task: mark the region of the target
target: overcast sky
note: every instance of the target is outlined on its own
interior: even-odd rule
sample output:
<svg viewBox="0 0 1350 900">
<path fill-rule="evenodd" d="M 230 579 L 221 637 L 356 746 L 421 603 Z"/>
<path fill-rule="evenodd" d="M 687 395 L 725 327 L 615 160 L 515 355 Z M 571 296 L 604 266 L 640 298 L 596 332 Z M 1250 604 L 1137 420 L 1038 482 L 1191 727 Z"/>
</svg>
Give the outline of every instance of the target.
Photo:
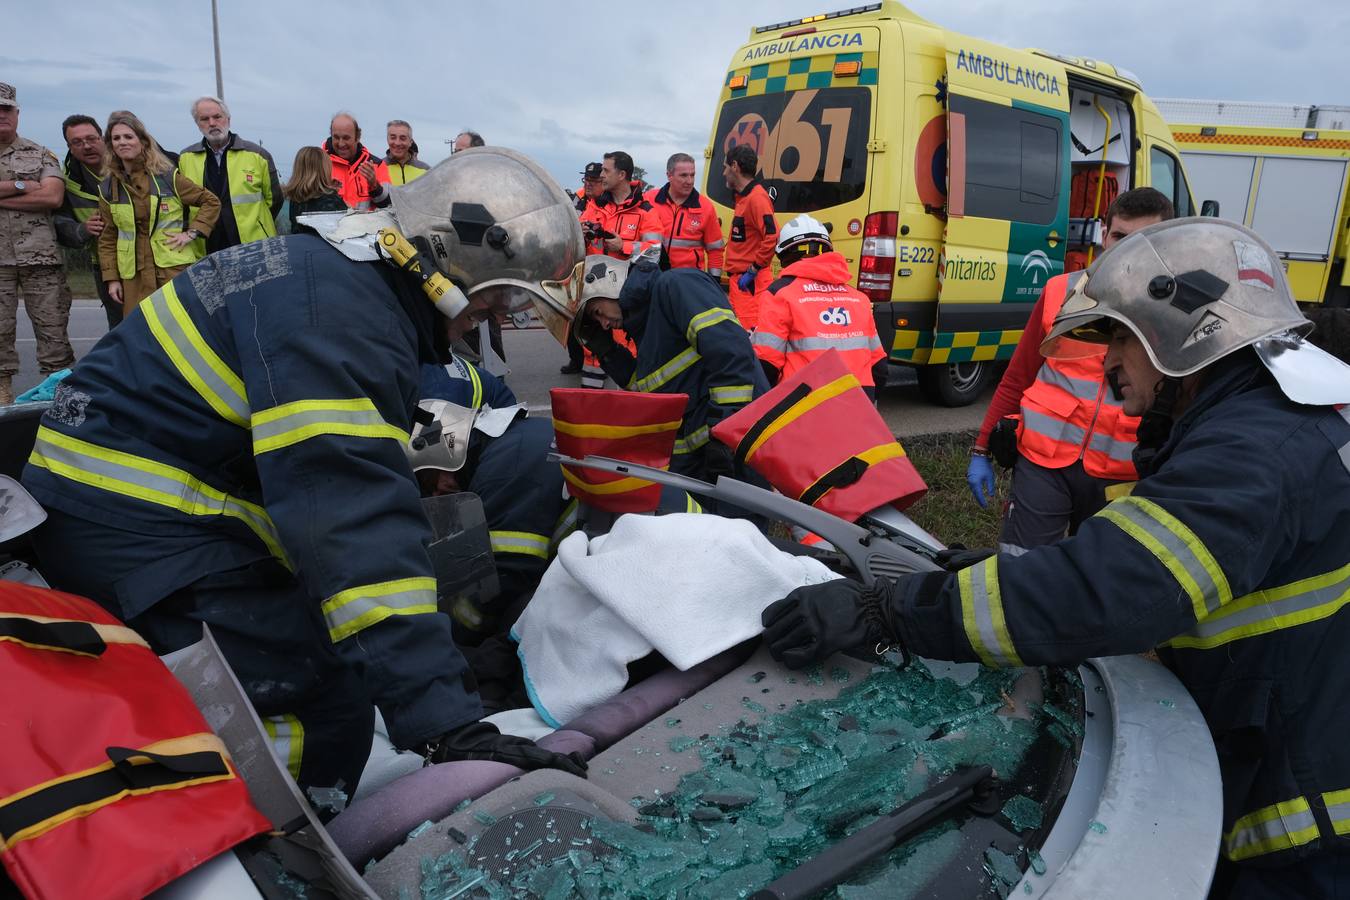
<svg viewBox="0 0 1350 900">
<path fill-rule="evenodd" d="M 659 185 L 665 158 L 677 149 L 692 152 L 701 164 L 718 94 L 733 52 L 755 26 L 842 8 L 851 0 L 721 0 L 631 0 L 614 4 L 511 0 L 487 2 L 349 2 L 342 0 L 219 0 L 224 83 L 235 131 L 268 147 L 285 174 L 298 147 L 325 139 L 329 118 L 338 109 L 352 110 L 364 127 L 364 142 L 377 154 L 385 152 L 384 122 L 393 117 L 410 120 L 424 160 L 435 164 L 449 153 L 444 141 L 466 127 L 535 157 L 566 186 L 576 187 L 580 165 L 610 149 L 627 149 Z M 911 9 L 946 28 L 1007 45 L 1101 58 L 1134 71 L 1152 96 L 1350 104 L 1344 61 L 1350 44 L 1350 4 L 1342 0 L 1230 0 L 1134 0 L 1119 4 L 1024 0 L 912 0 Z M 65 154 L 58 123 L 70 112 L 90 113 L 102 122 L 113 108 L 131 108 L 167 149 L 176 150 L 200 138 L 187 109 L 195 96 L 214 93 L 210 0 L 75 0 L 44 5 L 27 27 L 7 29 L 0 46 L 0 80 L 16 84 L 22 109 L 19 133 Z"/>
</svg>

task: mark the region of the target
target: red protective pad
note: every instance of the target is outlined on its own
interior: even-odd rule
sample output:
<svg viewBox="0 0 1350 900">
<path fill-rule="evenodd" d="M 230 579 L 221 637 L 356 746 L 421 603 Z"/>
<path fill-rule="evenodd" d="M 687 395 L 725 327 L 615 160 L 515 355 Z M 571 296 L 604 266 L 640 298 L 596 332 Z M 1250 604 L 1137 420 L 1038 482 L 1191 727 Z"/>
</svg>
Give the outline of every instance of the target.
<svg viewBox="0 0 1350 900">
<path fill-rule="evenodd" d="M 271 825 L 255 808 L 221 741 L 215 736 L 181 684 L 135 633 L 94 603 L 72 595 L 0 581 L 0 818 L 0 859 L 18 888 L 29 898 L 141 897 Z"/>
<path fill-rule="evenodd" d="M 661 469 L 668 468 L 688 398 L 686 394 L 659 394 L 566 388 L 554 388 L 550 392 L 557 447 L 564 455 L 576 457 L 591 455 L 604 456 Z M 617 513 L 654 511 L 660 503 L 661 487 L 651 482 L 614 473 L 564 466 L 563 472 L 570 495 L 599 509 Z"/>
<path fill-rule="evenodd" d="M 922 497 L 928 488 L 838 352 L 831 350 L 713 428 L 712 434 L 784 494 L 850 521 L 886 503 L 903 509 Z"/>
</svg>

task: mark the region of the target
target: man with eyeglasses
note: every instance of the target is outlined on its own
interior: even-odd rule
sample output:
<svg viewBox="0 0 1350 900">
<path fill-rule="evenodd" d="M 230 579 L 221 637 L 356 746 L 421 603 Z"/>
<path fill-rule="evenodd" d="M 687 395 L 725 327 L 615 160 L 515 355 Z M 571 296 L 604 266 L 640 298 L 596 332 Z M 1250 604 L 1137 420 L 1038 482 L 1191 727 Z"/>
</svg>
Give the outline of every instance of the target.
<svg viewBox="0 0 1350 900">
<path fill-rule="evenodd" d="M 59 244 L 68 248 L 88 250 L 91 271 L 98 272 L 97 239 L 106 225 L 98 209 L 99 172 L 103 163 L 105 147 L 101 128 L 93 117 L 75 113 L 64 120 L 62 127 L 68 150 L 62 166 L 65 189 L 64 203 L 53 219 Z M 110 297 L 103 279 L 95 276 L 93 283 L 105 311 L 109 330 L 122 321 L 122 306 Z"/>
<path fill-rule="evenodd" d="M 185 177 L 208 188 L 219 197 L 222 208 L 217 225 L 204 240 L 204 253 L 276 236 L 275 218 L 284 202 L 276 166 L 269 152 L 259 145 L 241 138 L 230 129 L 231 120 L 228 106 L 219 98 L 204 95 L 193 102 L 191 110 L 193 120 L 203 135 L 202 140 L 187 147 L 180 152 L 179 169 Z"/>
</svg>

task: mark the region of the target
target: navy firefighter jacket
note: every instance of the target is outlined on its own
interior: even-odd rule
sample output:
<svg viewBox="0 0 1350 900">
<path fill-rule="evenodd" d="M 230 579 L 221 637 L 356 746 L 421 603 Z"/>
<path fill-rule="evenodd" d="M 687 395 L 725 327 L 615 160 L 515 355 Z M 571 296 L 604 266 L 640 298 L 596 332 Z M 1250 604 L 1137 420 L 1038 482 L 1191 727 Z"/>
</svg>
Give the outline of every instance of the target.
<svg viewBox="0 0 1350 900">
<path fill-rule="evenodd" d="M 125 559 L 87 561 L 90 567 L 107 566 L 123 617 L 129 620 L 198 578 L 272 556 L 288 567 L 313 603 L 319 606 L 335 651 L 364 676 L 398 747 L 413 747 L 480 716 L 479 700 L 462 683 L 467 666 L 452 641 L 449 618 L 437 613 L 436 585 L 426 547 L 432 537 L 404 451 L 418 397 L 419 360 L 428 358 L 430 325 L 413 321 L 431 307 L 382 264 L 352 262 L 315 236 L 289 236 L 242 245 L 208 256 L 142 302 L 135 313 L 100 341 L 61 385 L 43 421 L 22 481 L 44 506 L 145 538 L 128 542 Z"/>
<path fill-rule="evenodd" d="M 619 299 L 624 329 L 637 343 L 637 359 L 618 344 L 600 360 L 608 375 L 627 389 L 641 392 L 686 393 L 689 397 L 672 458 L 671 471 L 684 474 L 702 473 L 702 449 L 708 442 L 710 429 L 768 390 L 768 384 L 746 332 L 736 318 L 717 280 L 701 270 L 682 268 L 661 272 L 652 267 L 634 267 L 625 282 Z"/>
<path fill-rule="evenodd" d="M 908 579 L 894 625 L 915 654 L 996 665 L 1077 664 L 1088 657 L 1143 652 L 1155 647 L 1194 697 L 1212 730 L 1222 771 L 1224 802 L 1222 852 L 1236 863 L 1278 866 L 1312 853 L 1350 851 L 1350 607 L 1350 429 L 1345 410 L 1296 404 L 1286 398 L 1249 349 L 1217 362 L 1134 489 L 1084 522 L 1076 536 L 1016 557 L 996 555 L 961 572 Z"/>
</svg>

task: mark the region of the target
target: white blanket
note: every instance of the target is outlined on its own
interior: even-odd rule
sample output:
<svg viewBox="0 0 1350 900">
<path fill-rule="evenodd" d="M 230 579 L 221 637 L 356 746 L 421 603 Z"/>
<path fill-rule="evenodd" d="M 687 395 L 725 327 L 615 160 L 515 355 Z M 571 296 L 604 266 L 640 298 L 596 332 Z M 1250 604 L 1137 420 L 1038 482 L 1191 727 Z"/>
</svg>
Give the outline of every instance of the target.
<svg viewBox="0 0 1350 900">
<path fill-rule="evenodd" d="M 610 533 L 591 540 L 577 531 L 562 542 L 535 595 L 513 629 L 530 699 L 543 720 L 555 728 L 619 693 L 627 682 L 627 665 L 655 650 L 683 671 L 761 632 L 761 610 L 798 587 L 838 577 L 820 562 L 778 551 L 750 522 L 703 514 L 675 514 L 662 516 L 625 515 L 619 518 Z"/>
</svg>

